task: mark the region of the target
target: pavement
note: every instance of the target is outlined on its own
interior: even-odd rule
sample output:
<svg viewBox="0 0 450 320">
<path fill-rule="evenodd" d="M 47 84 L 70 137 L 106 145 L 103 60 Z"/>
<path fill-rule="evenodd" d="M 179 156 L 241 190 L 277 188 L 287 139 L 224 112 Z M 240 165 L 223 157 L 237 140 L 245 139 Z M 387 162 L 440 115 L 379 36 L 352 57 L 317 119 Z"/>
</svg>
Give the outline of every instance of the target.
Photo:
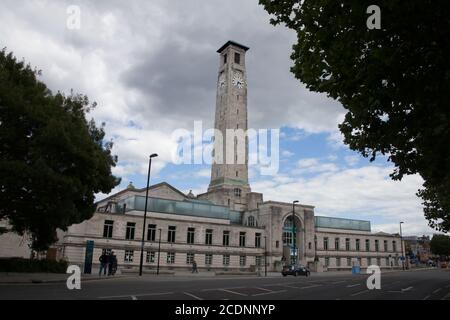
<svg viewBox="0 0 450 320">
<path fill-rule="evenodd" d="M 0 283 L 0 299 L 57 299 L 122 300 L 356 300 L 450 300 L 450 270 L 430 269 L 414 270 L 386 272 L 381 272 L 381 289 L 369 290 L 366 284 L 369 275 L 363 274 L 355 275 L 345 272 L 312 273 L 310 277 L 297 277 L 291 276 L 283 277 L 278 273 L 269 273 L 267 277 L 249 276 L 214 276 L 200 273 L 193 275 L 189 273 L 173 275 L 145 275 L 141 277 L 135 275 L 104 278 L 81 278 L 81 290 L 68 290 L 65 283 Z"/>
</svg>

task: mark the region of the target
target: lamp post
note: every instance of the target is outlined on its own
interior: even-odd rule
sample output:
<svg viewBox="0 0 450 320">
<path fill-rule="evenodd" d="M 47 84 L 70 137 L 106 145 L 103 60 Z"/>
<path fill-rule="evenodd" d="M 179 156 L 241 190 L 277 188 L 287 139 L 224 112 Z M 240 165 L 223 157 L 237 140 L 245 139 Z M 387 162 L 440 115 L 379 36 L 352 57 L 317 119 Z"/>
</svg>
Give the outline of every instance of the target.
<svg viewBox="0 0 450 320">
<path fill-rule="evenodd" d="M 264 236 L 265 242 L 264 250 L 265 248 L 264 255 L 264 259 L 265 275 L 267 278 L 267 236 Z"/>
<path fill-rule="evenodd" d="M 296 236 L 295 217 L 295 204 L 299 202 L 298 200 L 294 200 L 292 206 L 293 206 L 292 221 L 292 235 L 293 249 L 293 253 L 294 255 L 292 259 L 292 264 L 295 265 L 297 261 L 296 248 Z"/>
<path fill-rule="evenodd" d="M 149 157 L 148 173 L 147 178 L 146 196 L 145 198 L 144 219 L 143 224 L 142 239 L 141 246 L 140 263 L 139 272 L 139 276 L 142 276 L 143 262 L 143 255 L 144 247 L 145 235 L 146 221 L 147 209 L 148 197 L 148 193 L 150 178 L 151 164 L 152 158 L 159 156 L 156 154 L 151 154 Z"/>
<path fill-rule="evenodd" d="M 405 266 L 404 262 L 405 258 L 404 253 L 403 245 L 402 228 L 402 224 L 405 222 L 401 222 L 399 223 L 400 227 L 400 235 L 401 241 L 402 257 L 402 269 L 405 270 Z"/>
<path fill-rule="evenodd" d="M 159 271 L 160 259 L 160 255 L 161 239 L 161 234 L 162 230 L 163 229 L 159 228 L 159 238 L 158 253 L 157 271 L 157 275 L 159 275 Z"/>
</svg>

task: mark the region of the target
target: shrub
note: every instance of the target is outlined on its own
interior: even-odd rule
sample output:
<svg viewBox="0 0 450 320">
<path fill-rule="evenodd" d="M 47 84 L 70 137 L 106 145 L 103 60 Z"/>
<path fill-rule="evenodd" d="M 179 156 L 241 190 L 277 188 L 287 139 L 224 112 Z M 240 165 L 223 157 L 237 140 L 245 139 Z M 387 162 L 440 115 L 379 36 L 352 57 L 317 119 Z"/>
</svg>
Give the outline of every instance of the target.
<svg viewBox="0 0 450 320">
<path fill-rule="evenodd" d="M 65 273 L 68 265 L 67 261 L 61 260 L 62 261 L 49 260 L 45 259 L 41 260 L 33 259 L 33 260 L 21 258 L 0 258 L 0 272 L 8 272 L 31 273 L 36 273 L 40 272 L 47 273 Z"/>
</svg>

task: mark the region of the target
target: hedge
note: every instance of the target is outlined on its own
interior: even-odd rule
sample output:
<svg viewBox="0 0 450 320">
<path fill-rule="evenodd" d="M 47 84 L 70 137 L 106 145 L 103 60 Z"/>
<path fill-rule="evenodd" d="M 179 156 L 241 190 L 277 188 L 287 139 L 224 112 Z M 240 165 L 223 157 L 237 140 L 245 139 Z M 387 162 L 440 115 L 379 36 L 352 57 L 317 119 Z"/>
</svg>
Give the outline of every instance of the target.
<svg viewBox="0 0 450 320">
<path fill-rule="evenodd" d="M 40 272 L 45 273 L 66 273 L 68 265 L 67 261 L 59 261 L 43 259 L 43 260 L 34 259 L 14 258 L 0 258 L 0 272 L 8 272 L 31 273 L 36 273 Z"/>
</svg>

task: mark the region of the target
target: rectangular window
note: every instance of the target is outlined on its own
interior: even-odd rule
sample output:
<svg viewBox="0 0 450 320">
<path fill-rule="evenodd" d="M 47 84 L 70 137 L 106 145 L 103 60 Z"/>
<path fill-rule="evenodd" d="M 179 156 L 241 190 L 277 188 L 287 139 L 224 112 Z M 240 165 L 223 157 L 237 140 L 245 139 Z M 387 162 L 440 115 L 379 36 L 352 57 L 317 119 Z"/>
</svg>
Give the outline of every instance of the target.
<svg viewBox="0 0 450 320">
<path fill-rule="evenodd" d="M 223 231 L 223 245 L 225 246 L 229 246 L 229 239 L 230 231 Z"/>
<path fill-rule="evenodd" d="M 367 258 L 368 266 L 372 265 L 372 258 L 370 257 Z"/>
<path fill-rule="evenodd" d="M 240 256 L 240 266 L 245 266 L 246 264 L 246 256 Z"/>
<path fill-rule="evenodd" d="M 325 257 L 325 266 L 328 267 L 329 265 L 329 257 Z"/>
<path fill-rule="evenodd" d="M 276 244 L 276 248 L 279 248 L 279 241 L 277 239 Z"/>
<path fill-rule="evenodd" d="M 130 250 L 125 250 L 124 261 L 127 262 L 133 262 L 133 259 L 134 251 Z"/>
<path fill-rule="evenodd" d="M 205 244 L 208 245 L 212 245 L 212 239 L 213 231 L 212 229 L 208 229 L 206 230 L 205 239 Z"/>
<path fill-rule="evenodd" d="M 379 249 L 379 241 L 377 238 L 375 241 L 375 251 L 377 251 L 378 253 Z"/>
<path fill-rule="evenodd" d="M 103 237 L 106 238 L 112 238 L 113 232 L 113 227 L 114 221 L 110 220 L 105 220 L 104 224 Z"/>
<path fill-rule="evenodd" d="M 377 258 L 377 266 L 381 266 L 381 258 Z"/>
<path fill-rule="evenodd" d="M 212 254 L 205 254 L 205 265 L 212 265 L 213 254 L 212 256 Z"/>
<path fill-rule="evenodd" d="M 186 263 L 189 264 L 193 264 L 194 258 L 195 257 L 194 253 L 187 253 L 186 258 Z"/>
<path fill-rule="evenodd" d="M 262 256 L 256 256 L 255 258 L 255 262 L 256 266 L 261 266 L 262 264 Z"/>
<path fill-rule="evenodd" d="M 188 228 L 187 235 L 187 243 L 189 244 L 193 244 L 194 242 L 195 232 L 195 228 Z"/>
<path fill-rule="evenodd" d="M 336 259 L 336 266 L 339 267 L 341 266 L 341 258 L 339 257 L 337 258 Z"/>
<path fill-rule="evenodd" d="M 102 254 L 105 255 L 110 255 L 112 251 L 112 249 L 102 249 Z"/>
<path fill-rule="evenodd" d="M 245 247 L 246 243 L 246 233 L 244 232 L 240 232 L 239 239 L 239 246 L 241 247 Z"/>
<path fill-rule="evenodd" d="M 224 60 L 223 59 L 225 65 L 227 62 L 227 54 L 223 54 L 225 55 L 223 56 Z"/>
<path fill-rule="evenodd" d="M 388 250 L 388 241 L 386 240 L 384 240 L 384 251 L 387 252 Z"/>
<path fill-rule="evenodd" d="M 370 240 L 368 239 L 366 239 L 365 242 L 366 251 L 370 251 Z"/>
<path fill-rule="evenodd" d="M 356 239 L 356 251 L 360 251 L 360 239 Z"/>
<path fill-rule="evenodd" d="M 174 264 L 175 262 L 175 252 L 167 252 L 167 258 L 166 260 L 167 264 Z"/>
<path fill-rule="evenodd" d="M 256 233 L 255 236 L 255 246 L 256 248 L 260 248 L 261 246 L 261 233 Z"/>
<path fill-rule="evenodd" d="M 148 225 L 147 240 L 150 241 L 155 241 L 156 237 L 156 225 L 154 224 L 150 224 Z"/>
<path fill-rule="evenodd" d="M 345 240 L 346 246 L 346 251 L 350 251 L 350 238 L 346 238 Z"/>
<path fill-rule="evenodd" d="M 351 259 L 349 256 L 347 259 L 347 266 L 351 266 Z"/>
<path fill-rule="evenodd" d="M 136 224 L 131 222 L 127 222 L 126 231 L 126 239 L 129 240 L 133 240 L 135 236 L 135 226 Z"/>
<path fill-rule="evenodd" d="M 396 241 L 393 241 L 392 243 L 393 247 L 393 251 L 396 252 L 397 250 L 397 248 Z"/>
<path fill-rule="evenodd" d="M 176 234 L 176 226 L 169 226 L 168 229 L 168 240 L 166 240 L 170 243 L 174 243 L 175 242 Z"/>
<path fill-rule="evenodd" d="M 362 265 L 362 261 L 361 257 L 359 257 L 357 258 L 358 266 L 361 266 Z"/>
<path fill-rule="evenodd" d="M 235 53 L 234 57 L 234 61 L 236 64 L 240 64 L 240 55 L 239 53 Z"/>
<path fill-rule="evenodd" d="M 283 244 L 288 246 L 292 245 L 292 232 L 288 231 L 284 231 L 282 236 Z"/>
<path fill-rule="evenodd" d="M 323 241 L 323 244 L 324 250 L 328 250 L 328 237 L 325 237 Z"/>
<path fill-rule="evenodd" d="M 147 251 L 146 256 L 146 262 L 149 263 L 154 263 L 155 261 L 155 252 L 153 251 Z"/>
<path fill-rule="evenodd" d="M 230 255 L 223 255 L 223 265 L 228 266 L 230 263 Z"/>
<path fill-rule="evenodd" d="M 335 238 L 335 250 L 339 250 L 339 242 L 340 242 L 339 238 Z"/>
<path fill-rule="evenodd" d="M 389 259 L 387 256 L 385 259 L 385 265 L 388 266 L 389 266 Z"/>
</svg>

